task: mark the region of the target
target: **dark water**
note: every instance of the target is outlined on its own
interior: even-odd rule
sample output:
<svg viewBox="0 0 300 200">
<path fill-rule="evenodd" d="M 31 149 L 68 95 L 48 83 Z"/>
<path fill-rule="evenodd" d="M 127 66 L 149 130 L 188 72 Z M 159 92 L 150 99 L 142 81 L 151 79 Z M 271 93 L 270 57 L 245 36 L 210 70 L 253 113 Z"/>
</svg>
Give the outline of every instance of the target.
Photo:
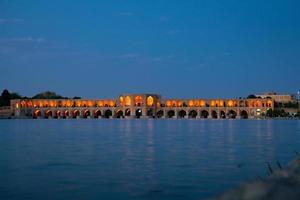
<svg viewBox="0 0 300 200">
<path fill-rule="evenodd" d="M 263 176 L 267 173 L 265 162 L 271 162 L 275 169 L 277 159 L 283 166 L 296 156 L 295 150 L 300 152 L 300 121 L 275 120 L 112 120 L 0 120 L 0 199 L 118 199 L 170 199 L 174 200 L 181 199 L 189 200 L 210 198 L 221 192 L 238 185 L 242 181 L 256 179 L 258 175 Z"/>
</svg>

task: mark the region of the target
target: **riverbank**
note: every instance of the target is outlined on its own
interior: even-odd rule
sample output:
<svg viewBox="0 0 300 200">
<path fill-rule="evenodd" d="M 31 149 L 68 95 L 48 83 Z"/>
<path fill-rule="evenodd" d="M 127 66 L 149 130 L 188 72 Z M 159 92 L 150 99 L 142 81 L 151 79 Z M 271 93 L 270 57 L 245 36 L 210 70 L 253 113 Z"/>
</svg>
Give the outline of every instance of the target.
<svg viewBox="0 0 300 200">
<path fill-rule="evenodd" d="M 277 171 L 272 175 L 263 180 L 245 183 L 237 188 L 219 195 L 215 200 L 281 200 L 285 199 L 294 200 L 298 200 L 300 197 L 300 156 L 294 160 L 290 163 L 286 169 Z"/>
</svg>

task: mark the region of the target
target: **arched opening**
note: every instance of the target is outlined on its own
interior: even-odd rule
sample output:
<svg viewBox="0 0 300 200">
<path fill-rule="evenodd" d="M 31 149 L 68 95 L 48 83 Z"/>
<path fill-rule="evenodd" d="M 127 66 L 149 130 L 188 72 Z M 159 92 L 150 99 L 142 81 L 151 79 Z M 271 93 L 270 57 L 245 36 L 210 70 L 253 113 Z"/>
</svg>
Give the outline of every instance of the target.
<svg viewBox="0 0 300 200">
<path fill-rule="evenodd" d="M 119 110 L 117 111 L 115 116 L 117 117 L 115 118 L 123 118 L 123 111 L 121 110 Z"/>
<path fill-rule="evenodd" d="M 105 111 L 104 116 L 106 118 L 110 118 L 112 115 L 112 111 L 108 109 L 108 110 Z"/>
<path fill-rule="evenodd" d="M 232 119 L 235 119 L 237 114 L 234 110 L 230 110 L 228 113 L 228 117 Z"/>
<path fill-rule="evenodd" d="M 57 119 L 61 117 L 61 111 L 59 110 L 58 109 L 55 113 L 55 118 L 57 118 Z"/>
<path fill-rule="evenodd" d="M 164 114 L 163 110 L 159 110 L 157 113 L 157 118 L 162 118 Z"/>
<path fill-rule="evenodd" d="M 74 110 L 73 113 L 72 117 L 75 118 L 79 117 L 80 116 L 80 112 L 78 110 Z"/>
<path fill-rule="evenodd" d="M 94 118 L 98 118 L 101 117 L 101 111 L 99 110 L 95 110 L 94 113 Z"/>
<path fill-rule="evenodd" d="M 147 106 L 150 106 L 148 107 L 153 106 L 154 100 L 152 96 L 148 96 L 147 99 Z"/>
<path fill-rule="evenodd" d="M 125 116 L 130 116 L 131 114 L 131 112 L 129 108 L 125 110 Z"/>
<path fill-rule="evenodd" d="M 243 110 L 242 110 L 240 114 L 241 118 L 243 119 L 247 119 L 248 118 L 248 114 L 247 111 Z"/>
<path fill-rule="evenodd" d="M 219 117 L 218 116 L 217 112 L 213 110 L 211 113 L 211 117 L 215 119 Z"/>
<path fill-rule="evenodd" d="M 193 110 L 192 109 L 189 113 L 189 118 L 196 118 L 197 116 L 197 111 Z"/>
<path fill-rule="evenodd" d="M 65 110 L 63 114 L 63 117 L 64 119 L 69 117 L 70 115 L 69 111 L 67 110 Z"/>
<path fill-rule="evenodd" d="M 41 115 L 41 111 L 39 110 L 35 110 L 34 115 L 33 113 L 33 118 L 36 119 L 40 117 Z"/>
<path fill-rule="evenodd" d="M 168 118 L 173 118 L 175 115 L 175 111 L 173 110 L 169 110 L 167 113 Z"/>
<path fill-rule="evenodd" d="M 125 99 L 125 106 L 130 106 L 131 104 L 131 100 L 130 96 L 126 96 Z"/>
<path fill-rule="evenodd" d="M 52 111 L 51 110 L 47 110 L 46 112 L 45 110 L 45 118 L 47 119 L 52 117 Z"/>
<path fill-rule="evenodd" d="M 142 110 L 141 109 L 137 109 L 135 115 L 136 113 L 136 118 L 140 118 L 142 115 Z"/>
<path fill-rule="evenodd" d="M 178 113 L 178 117 L 180 118 L 184 118 L 186 115 L 186 111 L 182 110 L 181 109 Z"/>
<path fill-rule="evenodd" d="M 134 100 L 135 104 L 135 106 L 142 106 L 143 100 L 141 96 L 135 96 Z"/>
<path fill-rule="evenodd" d="M 83 117 L 86 118 L 90 117 L 91 114 L 89 110 L 85 110 L 83 113 Z"/>
<path fill-rule="evenodd" d="M 226 113 L 223 111 L 221 111 L 220 114 L 220 118 L 225 119 L 226 117 Z"/>
<path fill-rule="evenodd" d="M 147 112 L 147 116 L 153 118 L 153 110 L 152 109 L 148 109 Z"/>
<path fill-rule="evenodd" d="M 200 117 L 203 118 L 208 118 L 209 114 L 208 111 L 204 110 L 202 110 L 201 113 Z"/>
</svg>

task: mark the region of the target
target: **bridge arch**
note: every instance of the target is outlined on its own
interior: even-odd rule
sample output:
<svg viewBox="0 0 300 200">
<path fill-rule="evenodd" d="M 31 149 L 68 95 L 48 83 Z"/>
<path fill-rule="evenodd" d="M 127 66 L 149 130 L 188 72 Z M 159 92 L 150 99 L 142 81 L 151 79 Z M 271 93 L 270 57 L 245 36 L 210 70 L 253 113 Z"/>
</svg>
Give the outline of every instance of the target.
<svg viewBox="0 0 300 200">
<path fill-rule="evenodd" d="M 173 110 L 169 110 L 167 113 L 167 117 L 169 118 L 173 118 L 175 115 L 175 111 Z"/>
<path fill-rule="evenodd" d="M 185 118 L 186 114 L 187 114 L 185 110 L 180 110 L 178 113 L 178 117 L 181 118 Z"/>
<path fill-rule="evenodd" d="M 197 116 L 197 111 L 196 110 L 193 110 L 189 111 L 189 115 L 188 113 L 189 118 L 196 118 Z"/>
<path fill-rule="evenodd" d="M 136 118 L 140 118 L 142 115 L 142 110 L 139 108 L 135 110 L 137 111 L 135 112 Z"/>
<path fill-rule="evenodd" d="M 84 110 L 83 113 L 83 118 L 87 118 L 91 116 L 91 112 L 88 110 Z"/>
<path fill-rule="evenodd" d="M 131 114 L 131 112 L 129 108 L 128 107 L 125 111 L 125 116 L 130 116 Z"/>
<path fill-rule="evenodd" d="M 228 116 L 228 118 L 235 119 L 237 115 L 237 112 L 234 110 L 229 110 L 227 114 Z"/>
<path fill-rule="evenodd" d="M 52 116 L 52 111 L 50 110 L 46 110 L 45 113 L 45 115 L 44 115 L 46 119 L 53 117 Z"/>
<path fill-rule="evenodd" d="M 66 109 L 63 113 L 63 118 L 68 118 L 70 116 L 70 112 L 67 110 Z"/>
<path fill-rule="evenodd" d="M 225 111 L 221 110 L 220 113 L 220 117 L 221 119 L 225 119 L 226 118 L 226 114 Z"/>
<path fill-rule="evenodd" d="M 147 110 L 147 116 L 151 118 L 153 118 L 153 113 L 154 115 L 153 108 L 152 110 L 151 108 Z"/>
<path fill-rule="evenodd" d="M 206 110 L 202 110 L 200 113 L 200 117 L 203 118 L 208 118 L 209 114 L 210 113 Z"/>
<path fill-rule="evenodd" d="M 244 119 L 248 119 L 248 112 L 246 110 L 242 110 L 240 113 L 241 118 Z"/>
<path fill-rule="evenodd" d="M 102 114 L 100 110 L 98 109 L 94 111 L 94 118 L 98 118 L 101 117 L 101 113 Z"/>
<path fill-rule="evenodd" d="M 112 111 L 110 109 L 106 109 L 108 110 L 105 110 L 104 115 L 105 118 L 110 118 L 112 115 Z"/>
<path fill-rule="evenodd" d="M 75 109 L 74 111 L 73 109 L 72 116 L 74 118 L 76 118 L 80 116 L 80 114 L 79 110 Z"/>
<path fill-rule="evenodd" d="M 218 117 L 218 115 L 216 111 L 214 110 L 211 111 L 211 116 L 213 119 L 217 119 Z"/>
<path fill-rule="evenodd" d="M 123 111 L 122 110 L 118 110 L 115 115 L 116 118 L 123 118 L 124 116 L 123 115 Z"/>
<path fill-rule="evenodd" d="M 58 119 L 59 118 L 61 117 L 61 111 L 60 110 L 56 110 L 55 112 L 55 116 L 54 117 Z"/>
<path fill-rule="evenodd" d="M 163 110 L 159 110 L 157 113 L 157 118 L 162 118 L 164 115 L 164 111 Z"/>
<path fill-rule="evenodd" d="M 38 110 L 35 110 L 33 116 L 33 118 L 37 119 L 38 118 L 41 116 L 41 112 L 38 108 Z"/>
</svg>

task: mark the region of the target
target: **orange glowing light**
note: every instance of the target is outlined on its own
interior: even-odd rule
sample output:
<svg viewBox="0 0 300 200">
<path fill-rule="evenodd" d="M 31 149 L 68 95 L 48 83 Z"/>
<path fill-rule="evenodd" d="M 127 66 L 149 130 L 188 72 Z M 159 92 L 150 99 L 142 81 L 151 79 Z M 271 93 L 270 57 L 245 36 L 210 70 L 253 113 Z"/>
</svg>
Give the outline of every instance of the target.
<svg viewBox="0 0 300 200">
<path fill-rule="evenodd" d="M 75 104 L 76 104 L 76 107 L 81 107 L 81 101 L 79 100 L 77 100 Z"/>
<path fill-rule="evenodd" d="M 88 107 L 93 107 L 93 103 L 94 105 L 93 101 L 88 101 L 87 103 Z"/>
<path fill-rule="evenodd" d="M 70 100 L 67 100 L 66 102 L 66 106 L 69 107 L 71 107 L 72 103 Z"/>
<path fill-rule="evenodd" d="M 189 100 L 188 103 L 189 108 L 190 107 L 194 107 L 194 101 L 193 100 Z"/>
<path fill-rule="evenodd" d="M 97 103 L 98 107 L 103 107 L 104 104 L 102 100 L 99 100 Z"/>
<path fill-rule="evenodd" d="M 112 107 L 114 107 L 115 103 L 113 100 L 110 100 L 109 102 L 109 106 Z"/>
<path fill-rule="evenodd" d="M 134 100 L 135 104 L 135 106 L 141 106 L 143 102 L 142 103 L 143 100 L 141 96 L 135 96 Z"/>
<path fill-rule="evenodd" d="M 227 104 L 229 107 L 233 107 L 234 103 L 232 100 L 229 100 L 227 103 Z"/>
<path fill-rule="evenodd" d="M 42 101 L 38 101 L 38 107 L 43 107 L 43 105 Z"/>
<path fill-rule="evenodd" d="M 267 107 L 272 107 L 273 102 L 270 100 L 268 100 L 267 103 Z"/>
<path fill-rule="evenodd" d="M 215 100 L 211 100 L 210 103 L 210 107 L 215 107 L 216 105 L 216 101 Z"/>
<path fill-rule="evenodd" d="M 26 106 L 26 101 L 23 100 L 21 103 L 21 108 L 25 108 Z"/>
<path fill-rule="evenodd" d="M 148 96 L 150 97 L 147 97 L 147 106 L 153 106 L 154 100 L 152 96 Z"/>
<path fill-rule="evenodd" d="M 177 104 L 178 107 L 182 107 L 183 105 L 183 101 L 181 100 L 179 100 Z"/>
<path fill-rule="evenodd" d="M 172 100 L 172 107 L 177 107 L 177 101 L 176 100 Z"/>
<path fill-rule="evenodd" d="M 200 105 L 201 107 L 205 107 L 206 106 L 206 102 L 204 100 L 200 100 Z"/>
<path fill-rule="evenodd" d="M 169 107 L 171 107 L 171 101 L 169 100 L 166 101 L 166 106 Z"/>
<path fill-rule="evenodd" d="M 19 108 L 19 104 L 20 103 L 16 102 L 15 107 L 17 110 Z"/>
<path fill-rule="evenodd" d="M 262 107 L 262 102 L 258 100 L 256 102 L 256 107 Z"/>
<path fill-rule="evenodd" d="M 123 96 L 120 96 L 119 99 L 120 106 L 124 106 L 124 100 Z"/>
<path fill-rule="evenodd" d="M 28 101 L 27 103 L 27 107 L 32 108 L 33 106 L 33 105 L 32 101 Z"/>
<path fill-rule="evenodd" d="M 125 99 L 125 106 L 130 106 L 131 104 L 131 98 L 128 96 L 126 96 Z"/>
</svg>

